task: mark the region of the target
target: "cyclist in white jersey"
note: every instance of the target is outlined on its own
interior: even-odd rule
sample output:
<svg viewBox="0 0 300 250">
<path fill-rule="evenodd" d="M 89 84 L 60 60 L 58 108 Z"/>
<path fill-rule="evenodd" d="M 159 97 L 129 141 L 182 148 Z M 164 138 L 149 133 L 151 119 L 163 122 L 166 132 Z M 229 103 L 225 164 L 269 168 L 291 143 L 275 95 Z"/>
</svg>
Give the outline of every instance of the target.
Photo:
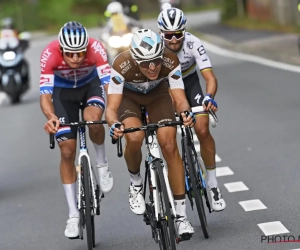
<svg viewBox="0 0 300 250">
<path fill-rule="evenodd" d="M 163 10 L 158 17 L 158 27 L 160 30 L 165 46 L 177 54 L 181 64 L 183 79 L 185 87 L 185 93 L 193 112 L 196 117 L 195 131 L 200 142 L 201 154 L 205 164 L 207 172 L 207 184 L 209 188 L 209 192 L 212 202 L 212 207 L 214 211 L 222 211 L 227 206 L 221 194 L 216 177 L 215 148 L 215 142 L 209 130 L 209 117 L 207 112 L 210 107 L 213 111 L 217 111 L 218 106 L 214 98 L 216 94 L 218 85 L 217 80 L 213 72 L 210 60 L 200 39 L 185 31 L 186 25 L 186 18 L 184 14 L 180 9 L 174 8 L 169 8 Z M 206 95 L 204 96 L 200 83 L 200 80 L 197 73 L 196 66 L 198 66 L 202 75 L 206 82 Z M 208 101 L 208 106 L 203 105 L 205 101 Z"/>
</svg>

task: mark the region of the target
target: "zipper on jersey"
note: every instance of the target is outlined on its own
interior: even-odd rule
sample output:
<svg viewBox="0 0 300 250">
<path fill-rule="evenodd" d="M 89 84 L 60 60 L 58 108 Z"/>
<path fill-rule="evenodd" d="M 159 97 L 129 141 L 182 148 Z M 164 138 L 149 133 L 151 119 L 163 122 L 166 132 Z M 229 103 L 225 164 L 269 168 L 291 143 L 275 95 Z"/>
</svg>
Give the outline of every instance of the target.
<svg viewBox="0 0 300 250">
<path fill-rule="evenodd" d="M 77 86 L 77 83 L 76 70 L 74 70 L 74 77 L 75 83 L 73 87 L 74 88 L 78 87 Z"/>
</svg>

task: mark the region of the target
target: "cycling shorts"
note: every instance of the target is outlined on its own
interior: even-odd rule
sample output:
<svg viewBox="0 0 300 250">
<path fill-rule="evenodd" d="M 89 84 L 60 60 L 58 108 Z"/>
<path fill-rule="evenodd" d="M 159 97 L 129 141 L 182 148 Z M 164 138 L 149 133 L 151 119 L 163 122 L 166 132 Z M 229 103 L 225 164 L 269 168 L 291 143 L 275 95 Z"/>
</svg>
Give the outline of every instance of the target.
<svg viewBox="0 0 300 250">
<path fill-rule="evenodd" d="M 81 87 L 77 88 L 63 88 L 54 86 L 53 95 L 52 95 L 55 114 L 58 117 L 61 124 L 65 123 L 76 122 L 79 120 L 79 114 L 80 106 L 81 102 L 84 108 L 91 106 L 100 108 L 104 110 L 105 108 L 105 96 L 104 89 L 99 78 L 95 77 L 91 82 Z M 74 139 L 76 140 L 77 136 L 77 126 L 68 127 L 70 126 L 65 126 L 60 128 L 56 134 L 56 139 L 58 143 L 65 140 Z"/>
<path fill-rule="evenodd" d="M 195 115 L 202 114 L 207 114 L 207 112 L 203 110 L 202 101 L 203 103 L 204 97 L 203 92 L 200 84 L 200 80 L 198 75 L 196 71 L 194 73 L 190 75 L 183 79 L 185 88 L 186 97 L 192 110 L 192 111 Z"/>
<path fill-rule="evenodd" d="M 118 117 L 121 122 L 130 117 L 138 117 L 141 121 L 141 106 L 146 107 L 148 114 L 149 119 L 151 123 L 161 123 L 169 121 L 175 121 L 175 112 L 172 104 L 172 100 L 169 94 L 168 86 L 164 79 L 158 86 L 151 90 L 146 94 L 130 90 L 126 88 L 123 89 L 123 95 L 122 102 L 119 108 L 118 113 Z"/>
</svg>

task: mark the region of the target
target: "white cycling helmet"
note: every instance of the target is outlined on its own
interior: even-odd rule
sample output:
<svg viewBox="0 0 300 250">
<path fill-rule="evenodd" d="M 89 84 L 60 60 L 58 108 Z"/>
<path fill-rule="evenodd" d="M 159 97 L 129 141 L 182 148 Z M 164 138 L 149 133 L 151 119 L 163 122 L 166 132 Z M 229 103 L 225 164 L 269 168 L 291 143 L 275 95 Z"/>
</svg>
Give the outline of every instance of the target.
<svg viewBox="0 0 300 250">
<path fill-rule="evenodd" d="M 149 29 L 140 29 L 134 33 L 129 47 L 133 59 L 138 60 L 136 61 L 148 60 L 161 56 L 163 53 L 164 46 L 160 36 L 156 33 Z"/>
<path fill-rule="evenodd" d="M 116 13 L 123 13 L 123 7 L 121 3 L 119 2 L 114 1 L 114 2 L 109 3 L 106 9 L 106 12 L 111 13 L 109 14 Z"/>
<path fill-rule="evenodd" d="M 87 31 L 83 25 L 77 22 L 73 21 L 72 21 L 65 24 L 64 25 L 61 29 L 58 36 L 58 39 L 61 47 L 66 50 L 77 51 L 85 49 L 87 46 L 89 41 L 89 37 L 87 33 Z"/>
<path fill-rule="evenodd" d="M 158 17 L 157 24 L 158 24 L 158 28 L 163 31 L 174 31 L 183 30 L 185 29 L 187 20 L 184 14 L 180 9 L 176 8 L 170 8 L 162 10 Z"/>
</svg>

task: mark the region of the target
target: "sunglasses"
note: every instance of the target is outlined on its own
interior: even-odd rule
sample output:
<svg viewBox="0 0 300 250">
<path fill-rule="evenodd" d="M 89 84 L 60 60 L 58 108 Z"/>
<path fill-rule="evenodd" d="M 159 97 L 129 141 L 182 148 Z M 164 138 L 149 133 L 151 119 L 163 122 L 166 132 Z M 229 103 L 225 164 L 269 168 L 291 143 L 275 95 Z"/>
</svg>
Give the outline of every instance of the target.
<svg viewBox="0 0 300 250">
<path fill-rule="evenodd" d="M 81 51 L 75 51 L 77 52 L 73 51 L 69 51 L 63 50 L 63 52 L 67 57 L 72 58 L 76 55 L 80 58 L 80 57 L 84 57 L 86 54 L 86 49 Z"/>
<path fill-rule="evenodd" d="M 174 36 L 176 40 L 179 40 L 183 38 L 184 37 L 184 33 L 186 32 L 182 31 L 179 31 L 177 32 L 171 33 L 165 34 L 167 33 L 161 33 L 163 34 L 163 38 L 166 40 L 171 41 L 173 38 Z"/>
<path fill-rule="evenodd" d="M 151 60 L 143 61 L 136 61 L 140 67 L 147 69 L 149 68 L 152 63 L 155 67 L 161 64 L 162 62 L 162 58 L 161 56 L 156 58 L 155 58 Z"/>
</svg>

